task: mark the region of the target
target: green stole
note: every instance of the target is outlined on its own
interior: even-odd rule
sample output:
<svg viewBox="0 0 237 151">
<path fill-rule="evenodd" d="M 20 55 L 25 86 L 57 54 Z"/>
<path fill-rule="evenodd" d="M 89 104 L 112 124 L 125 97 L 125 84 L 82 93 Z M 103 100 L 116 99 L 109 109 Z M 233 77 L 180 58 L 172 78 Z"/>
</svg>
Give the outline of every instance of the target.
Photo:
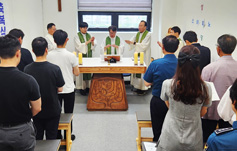
<svg viewBox="0 0 237 151">
<path fill-rule="evenodd" d="M 116 35 L 115 41 L 115 45 L 120 46 L 120 38 L 117 36 Z M 109 45 L 111 45 L 111 38 L 108 36 L 106 39 L 106 46 Z M 111 54 L 111 47 L 108 47 L 107 50 L 107 54 Z M 116 47 L 115 49 L 115 54 L 117 54 Z"/>
<path fill-rule="evenodd" d="M 146 30 L 143 34 L 140 40 L 140 43 L 142 43 L 142 42 L 145 38 L 146 36 L 149 32 Z M 139 31 L 136 35 L 136 42 L 138 43 L 140 35 L 140 33 Z"/>
<path fill-rule="evenodd" d="M 92 57 L 91 43 L 89 43 L 88 45 L 87 43 L 88 50 L 87 54 L 83 54 L 83 57 L 93 58 Z M 89 73 L 83 73 L 83 80 L 91 80 L 91 74 Z M 85 40 L 81 32 L 78 32 L 79 39 L 81 43 L 85 43 Z M 91 38 L 90 34 L 86 33 L 86 39 L 88 42 Z"/>
<path fill-rule="evenodd" d="M 140 43 L 142 43 L 142 42 L 145 38 L 148 33 L 149 33 L 146 29 L 142 36 L 140 40 Z M 140 33 L 139 31 L 136 35 L 136 43 L 138 43 L 140 35 Z M 138 78 L 141 78 L 141 74 L 136 74 L 137 79 Z M 138 53 L 138 56 L 140 56 L 140 53 Z"/>
</svg>

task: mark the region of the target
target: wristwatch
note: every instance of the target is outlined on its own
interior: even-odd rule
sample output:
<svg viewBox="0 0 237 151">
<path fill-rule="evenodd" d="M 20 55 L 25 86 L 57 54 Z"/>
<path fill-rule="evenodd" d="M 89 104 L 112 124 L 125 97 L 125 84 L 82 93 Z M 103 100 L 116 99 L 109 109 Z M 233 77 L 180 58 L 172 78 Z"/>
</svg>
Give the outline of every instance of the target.
<svg viewBox="0 0 237 151">
<path fill-rule="evenodd" d="M 137 43 L 135 42 L 132 44 L 135 45 Z"/>
</svg>

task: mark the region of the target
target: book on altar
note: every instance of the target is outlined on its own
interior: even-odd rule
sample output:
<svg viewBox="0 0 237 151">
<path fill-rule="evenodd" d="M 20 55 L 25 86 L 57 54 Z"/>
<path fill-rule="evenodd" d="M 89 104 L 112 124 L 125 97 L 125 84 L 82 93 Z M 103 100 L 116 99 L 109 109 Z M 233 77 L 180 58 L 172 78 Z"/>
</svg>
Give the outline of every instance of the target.
<svg viewBox="0 0 237 151">
<path fill-rule="evenodd" d="M 108 60 L 113 58 L 114 59 L 117 61 L 120 61 L 121 57 L 120 55 L 104 55 L 104 61 L 108 61 Z"/>
</svg>

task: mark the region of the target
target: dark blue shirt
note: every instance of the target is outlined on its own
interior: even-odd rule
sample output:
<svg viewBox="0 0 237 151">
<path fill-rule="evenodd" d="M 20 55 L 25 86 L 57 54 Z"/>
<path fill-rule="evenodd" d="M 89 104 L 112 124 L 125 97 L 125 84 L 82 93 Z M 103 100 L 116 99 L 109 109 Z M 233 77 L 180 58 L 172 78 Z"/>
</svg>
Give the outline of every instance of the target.
<svg viewBox="0 0 237 151">
<path fill-rule="evenodd" d="M 30 51 L 24 48 L 21 48 L 21 57 L 20 62 L 17 67 L 20 71 L 24 71 L 25 66 L 33 62 L 33 59 L 31 54 Z"/>
<path fill-rule="evenodd" d="M 200 50 L 200 60 L 199 64 L 200 68 L 200 73 L 203 69 L 203 68 L 209 64 L 210 64 L 211 55 L 210 53 L 210 49 L 208 47 L 202 46 L 198 43 L 193 43 L 195 44 L 191 44 L 196 47 Z"/>
<path fill-rule="evenodd" d="M 161 89 L 163 81 L 167 79 L 169 79 L 173 77 L 176 71 L 177 63 L 177 59 L 175 55 L 173 54 L 168 54 L 163 57 L 165 58 L 158 59 L 153 61 L 149 66 L 143 78 L 144 78 L 145 81 L 149 83 L 152 83 L 153 85 L 152 95 L 160 98 Z"/>
<path fill-rule="evenodd" d="M 227 151 L 236 151 L 237 149 L 237 122 L 236 120 L 233 124 L 233 130 L 229 131 L 230 132 L 225 132 L 221 134 L 216 135 L 216 133 L 214 132 L 210 135 L 207 142 L 207 147 L 206 145 L 205 150 L 210 151 Z"/>
</svg>

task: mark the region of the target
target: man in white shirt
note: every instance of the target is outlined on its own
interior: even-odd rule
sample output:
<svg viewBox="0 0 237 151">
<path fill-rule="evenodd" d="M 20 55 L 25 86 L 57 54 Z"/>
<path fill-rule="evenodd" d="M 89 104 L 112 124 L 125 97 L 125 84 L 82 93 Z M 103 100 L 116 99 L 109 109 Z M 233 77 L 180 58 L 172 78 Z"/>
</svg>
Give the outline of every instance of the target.
<svg viewBox="0 0 237 151">
<path fill-rule="evenodd" d="M 118 36 L 116 35 L 117 31 L 117 27 L 112 25 L 113 26 L 108 27 L 109 35 L 110 36 L 108 36 L 102 41 L 101 48 L 101 55 L 103 56 L 104 54 L 111 55 L 122 55 L 124 50 L 124 43 L 122 39 Z"/>
<path fill-rule="evenodd" d="M 49 23 L 47 26 L 48 33 L 45 37 L 46 40 L 48 44 L 48 51 L 50 52 L 52 50 L 57 48 L 57 46 L 55 42 L 54 41 L 53 35 L 56 30 L 56 27 L 54 23 Z"/>
<path fill-rule="evenodd" d="M 147 22 L 142 20 L 139 25 L 139 32 L 130 39 L 130 42 L 129 40 L 125 40 L 126 43 L 130 45 L 130 50 L 133 50 L 134 48 L 134 52 L 139 52 L 137 53 L 144 52 L 144 61 L 147 67 L 149 66 L 151 59 L 151 34 L 146 30 L 147 26 Z M 143 78 L 144 74 L 133 74 L 131 78 L 131 85 L 136 89 L 132 89 L 139 95 L 143 95 L 145 94 L 145 90 L 148 90 L 148 87 L 145 86 Z"/>
<path fill-rule="evenodd" d="M 79 24 L 79 28 L 80 30 L 74 38 L 74 44 L 75 48 L 78 53 L 82 53 L 83 55 L 83 57 L 87 57 L 92 58 L 93 51 L 95 51 L 95 46 L 96 48 L 97 43 L 95 39 L 96 38 L 92 36 L 87 32 L 88 26 L 89 25 L 85 22 L 83 22 Z M 85 74 L 80 74 L 79 77 L 76 77 L 76 88 L 80 90 L 81 95 L 85 95 L 90 92 L 89 91 L 91 79 L 91 74 L 87 74 L 83 73 Z"/>
<path fill-rule="evenodd" d="M 179 41 L 179 45 L 177 51 L 176 50 L 175 55 L 178 59 L 178 55 L 181 49 L 184 45 L 184 43 L 179 36 L 180 36 L 181 30 L 178 26 L 175 26 L 171 28 L 170 36 L 171 35 L 172 35 L 176 36 Z"/>
<path fill-rule="evenodd" d="M 48 54 L 47 58 L 49 62 L 55 64 L 59 66 L 62 72 L 64 80 L 65 80 L 65 84 L 63 87 L 63 91 L 58 93 L 59 100 L 62 107 L 62 101 L 64 101 L 64 112 L 67 113 L 73 113 L 75 98 L 75 90 L 74 92 L 75 87 L 74 83 L 74 79 L 73 75 L 77 76 L 79 75 L 78 60 L 76 56 L 65 48 L 68 41 L 68 35 L 65 31 L 61 30 L 56 30 L 53 36 L 56 44 L 57 44 L 57 48 L 53 50 Z M 76 135 L 72 135 L 72 140 L 74 140 Z M 61 130 L 59 134 L 58 133 L 58 138 L 60 138 L 61 134 Z"/>
</svg>

